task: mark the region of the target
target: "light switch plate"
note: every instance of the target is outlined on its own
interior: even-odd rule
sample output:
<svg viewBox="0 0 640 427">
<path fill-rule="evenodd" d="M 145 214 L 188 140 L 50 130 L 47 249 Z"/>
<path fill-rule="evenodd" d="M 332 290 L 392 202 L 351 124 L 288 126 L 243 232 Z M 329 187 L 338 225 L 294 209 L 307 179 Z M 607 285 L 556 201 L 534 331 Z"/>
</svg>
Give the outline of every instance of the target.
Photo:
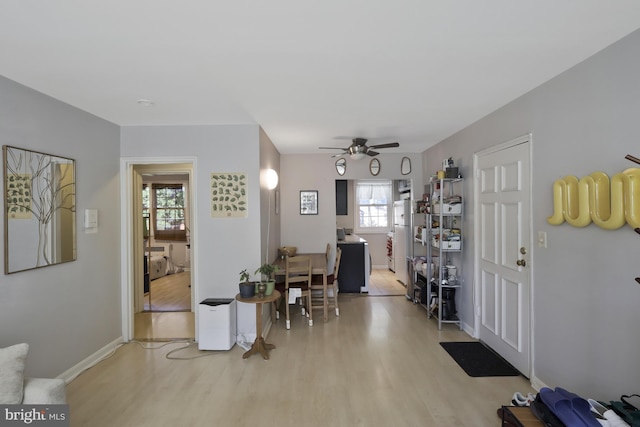
<svg viewBox="0 0 640 427">
<path fill-rule="evenodd" d="M 539 231 L 538 234 L 538 247 L 543 248 L 547 248 L 547 233 L 543 231 Z"/>
<path fill-rule="evenodd" d="M 86 228 L 97 228 L 98 224 L 98 213 L 97 209 L 85 209 L 84 222 L 85 229 Z"/>
</svg>

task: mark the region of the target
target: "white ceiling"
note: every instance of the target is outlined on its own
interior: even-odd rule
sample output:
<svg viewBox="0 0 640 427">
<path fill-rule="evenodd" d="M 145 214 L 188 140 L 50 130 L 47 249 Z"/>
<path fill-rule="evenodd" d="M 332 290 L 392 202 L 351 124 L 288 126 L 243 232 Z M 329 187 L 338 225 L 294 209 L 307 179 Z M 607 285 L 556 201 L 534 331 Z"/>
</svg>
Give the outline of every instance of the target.
<svg viewBox="0 0 640 427">
<path fill-rule="evenodd" d="M 349 141 L 333 139 L 340 136 L 377 138 L 375 143 L 399 141 L 402 146 L 385 152 L 420 152 L 588 57 L 640 27 L 640 0 L 347 0 L 107 0 L 0 0 L 0 74 L 119 125 L 239 124 L 260 123 L 281 153 L 318 153 L 317 146 L 347 146 Z M 144 107 L 135 102 L 142 98 L 156 102 L 153 107 Z"/>
</svg>

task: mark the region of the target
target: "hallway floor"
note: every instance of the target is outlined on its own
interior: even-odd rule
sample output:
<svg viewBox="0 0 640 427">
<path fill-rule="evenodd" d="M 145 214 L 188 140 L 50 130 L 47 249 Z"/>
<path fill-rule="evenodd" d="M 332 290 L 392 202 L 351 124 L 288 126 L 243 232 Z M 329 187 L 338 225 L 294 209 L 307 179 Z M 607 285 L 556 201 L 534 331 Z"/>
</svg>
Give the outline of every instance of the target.
<svg viewBox="0 0 640 427">
<path fill-rule="evenodd" d="M 190 298 L 190 290 L 187 276 L 174 275 L 152 281 L 153 308 L 160 311 L 137 313 L 134 317 L 134 340 L 143 341 L 168 341 L 176 339 L 195 339 L 195 313 L 190 311 L 182 311 L 170 312 L 171 309 L 183 310 L 185 306 L 185 301 Z M 404 296 L 407 288 L 395 279 L 394 273 L 387 269 L 374 269 L 370 277 L 369 296 Z M 174 283 L 173 288 L 179 290 L 170 292 L 166 290 L 166 283 Z M 174 303 L 176 301 L 183 301 L 182 305 Z M 161 298 L 165 295 L 170 295 L 170 297 Z M 153 289 L 158 285 L 157 290 Z M 175 279 L 184 279 L 179 281 Z"/>
<path fill-rule="evenodd" d="M 455 325 L 446 325 L 439 332 L 436 320 L 427 318 L 425 309 L 399 296 L 373 297 L 345 294 L 340 296 L 340 317 L 331 314 L 327 322 L 318 321 L 310 328 L 302 315 L 293 317 L 290 330 L 286 330 L 282 318 L 272 326 L 266 340 L 275 346 L 268 361 L 255 355 L 243 360 L 244 349 L 237 345 L 228 351 L 198 351 L 196 344 L 180 343 L 126 343 L 111 356 L 80 375 L 67 386 L 67 401 L 70 407 L 71 427 L 220 426 L 303 427 L 324 426 L 340 427 L 363 426 L 498 426 L 497 408 L 508 403 L 516 390 L 523 393 L 535 392 L 525 377 L 469 377 L 438 343 L 442 341 L 472 341 L 470 337 Z"/>
<path fill-rule="evenodd" d="M 369 292 L 369 296 L 381 296 L 404 295 L 406 294 L 406 287 L 401 282 L 397 281 L 393 272 L 387 269 L 373 269 L 370 277 Z"/>
</svg>

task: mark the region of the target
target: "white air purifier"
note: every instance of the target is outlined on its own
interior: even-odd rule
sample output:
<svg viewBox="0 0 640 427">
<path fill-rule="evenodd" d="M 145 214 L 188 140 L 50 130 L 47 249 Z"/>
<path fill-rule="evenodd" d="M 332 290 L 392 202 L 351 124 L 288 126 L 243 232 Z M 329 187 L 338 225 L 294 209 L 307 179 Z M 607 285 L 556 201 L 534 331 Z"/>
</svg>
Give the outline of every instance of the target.
<svg viewBox="0 0 640 427">
<path fill-rule="evenodd" d="M 236 299 L 231 299 L 209 298 L 204 300 L 199 304 L 198 311 L 198 346 L 199 350 L 228 350 L 232 348 L 236 342 Z"/>
</svg>

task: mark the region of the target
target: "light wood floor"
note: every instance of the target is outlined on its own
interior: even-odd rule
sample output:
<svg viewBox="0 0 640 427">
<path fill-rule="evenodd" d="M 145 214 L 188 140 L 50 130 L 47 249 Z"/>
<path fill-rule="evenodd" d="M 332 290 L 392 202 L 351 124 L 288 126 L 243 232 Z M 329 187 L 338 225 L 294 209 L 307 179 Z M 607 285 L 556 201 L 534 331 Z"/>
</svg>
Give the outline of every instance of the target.
<svg viewBox="0 0 640 427">
<path fill-rule="evenodd" d="M 181 310 L 190 306 L 191 297 L 190 290 L 188 286 L 190 278 L 188 272 L 184 272 L 159 278 L 151 282 L 151 291 L 153 312 L 137 313 L 134 317 L 134 339 L 142 341 L 165 341 L 173 339 L 195 339 L 195 314 L 191 312 L 165 312 L 173 310 Z M 386 269 L 374 269 L 370 277 L 369 296 L 403 296 L 407 293 L 405 287 L 395 279 L 394 273 Z M 147 303 L 144 308 L 149 308 Z"/>
<path fill-rule="evenodd" d="M 394 273 L 387 269 L 373 269 L 370 276 L 369 291 L 369 296 L 381 296 L 402 295 L 406 295 L 406 289 L 404 285 L 396 280 Z"/>
<path fill-rule="evenodd" d="M 143 312 L 134 314 L 134 340 L 145 341 L 165 341 L 177 339 L 195 339 L 195 313 L 191 312 Z"/>
<path fill-rule="evenodd" d="M 144 311 L 191 311 L 191 305 L 190 271 L 178 273 L 164 276 L 151 281 L 150 284 L 150 292 L 145 295 L 145 300 Z"/>
<path fill-rule="evenodd" d="M 191 310 L 190 271 L 160 277 L 150 282 L 150 293 L 145 296 L 145 311 L 134 315 L 134 339 L 142 341 L 165 341 L 175 339 L 195 339 L 195 315 Z"/>
<path fill-rule="evenodd" d="M 291 330 L 285 330 L 282 318 L 271 329 L 266 341 L 275 345 L 267 361 L 256 355 L 242 360 L 243 349 L 236 346 L 229 351 L 200 352 L 194 344 L 169 356 L 187 358 L 205 354 L 209 356 L 186 360 L 170 360 L 167 354 L 188 344 L 174 343 L 155 349 L 146 349 L 136 343 L 129 343 L 118 349 L 115 354 L 79 376 L 67 386 L 67 399 L 70 406 L 71 426 L 182 426 L 280 426 L 284 427 L 343 426 L 500 426 L 495 410 L 503 404 L 508 404 L 515 390 L 526 394 L 534 391 L 524 377 L 473 378 L 466 375 L 441 347 L 439 341 L 471 340 L 454 325 L 447 325 L 439 332 L 434 319 L 427 319 L 424 308 L 400 297 L 370 297 L 344 294 L 340 296 L 341 317 L 331 316 L 327 323 L 318 321 L 310 328 L 301 316 L 293 316 Z M 160 347 L 159 342 L 145 345 Z"/>
</svg>

